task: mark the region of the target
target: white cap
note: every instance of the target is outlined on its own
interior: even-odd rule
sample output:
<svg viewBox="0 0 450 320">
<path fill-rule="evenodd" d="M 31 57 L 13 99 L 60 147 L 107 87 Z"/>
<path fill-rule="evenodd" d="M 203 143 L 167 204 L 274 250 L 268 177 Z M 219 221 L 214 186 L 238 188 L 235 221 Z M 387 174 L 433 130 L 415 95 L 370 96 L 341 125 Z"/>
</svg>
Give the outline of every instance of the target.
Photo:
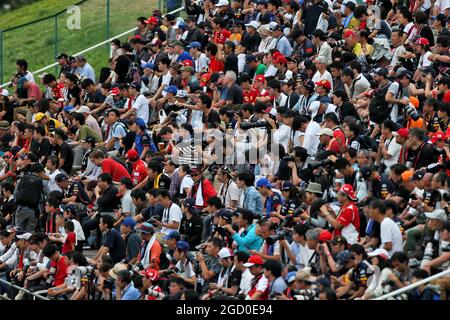
<svg viewBox="0 0 450 320">
<path fill-rule="evenodd" d="M 382 256 L 386 261 L 389 257 L 389 254 L 387 250 L 380 248 L 377 249 L 373 251 L 368 253 L 368 257 Z"/>
<path fill-rule="evenodd" d="M 426 212 L 425 215 L 427 218 L 432 219 L 441 220 L 439 221 L 446 222 L 447 220 L 447 215 L 445 211 L 446 210 L 441 209 L 437 209 L 431 212 Z"/>
<path fill-rule="evenodd" d="M 22 239 L 27 240 L 32 236 L 32 234 L 28 232 L 20 235 L 16 235 L 17 240 L 18 239 Z"/>
<path fill-rule="evenodd" d="M 222 248 L 219 252 L 219 257 L 222 259 L 224 259 L 234 256 L 233 252 L 229 249 L 229 248 L 226 247 Z"/>
<path fill-rule="evenodd" d="M 256 21 L 251 21 L 247 24 L 244 25 L 247 27 L 253 27 L 256 31 L 259 27 L 259 23 Z"/>
<path fill-rule="evenodd" d="M 334 136 L 332 130 L 328 128 L 323 128 L 317 133 L 316 134 L 317 136 L 326 135 L 332 137 Z"/>
<path fill-rule="evenodd" d="M 75 112 L 80 113 L 86 113 L 90 114 L 91 112 L 90 108 L 86 106 L 82 106 Z"/>
<path fill-rule="evenodd" d="M 225 6 L 229 5 L 229 1 L 227 0 L 219 0 L 219 2 L 215 5 L 216 7 Z"/>
<path fill-rule="evenodd" d="M 271 21 L 269 24 L 269 30 L 272 31 L 278 26 L 278 23 L 274 21 Z"/>
</svg>

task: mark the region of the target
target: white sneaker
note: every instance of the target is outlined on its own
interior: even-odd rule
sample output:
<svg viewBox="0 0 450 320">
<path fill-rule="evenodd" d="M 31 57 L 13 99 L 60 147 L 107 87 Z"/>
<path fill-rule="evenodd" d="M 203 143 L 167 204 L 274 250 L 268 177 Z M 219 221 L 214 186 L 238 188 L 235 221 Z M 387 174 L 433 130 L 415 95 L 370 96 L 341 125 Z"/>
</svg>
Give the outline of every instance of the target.
<svg viewBox="0 0 450 320">
<path fill-rule="evenodd" d="M 22 300 L 24 296 L 25 292 L 24 291 L 20 291 L 15 297 L 15 300 Z"/>
</svg>

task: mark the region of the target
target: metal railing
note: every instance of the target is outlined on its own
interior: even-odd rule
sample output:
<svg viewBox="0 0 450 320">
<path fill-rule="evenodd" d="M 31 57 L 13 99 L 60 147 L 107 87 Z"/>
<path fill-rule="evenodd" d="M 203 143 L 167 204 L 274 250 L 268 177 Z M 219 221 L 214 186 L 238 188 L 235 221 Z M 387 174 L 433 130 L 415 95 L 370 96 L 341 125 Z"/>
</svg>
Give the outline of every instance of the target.
<svg viewBox="0 0 450 320">
<path fill-rule="evenodd" d="M 377 298 L 373 299 L 374 300 L 385 300 L 389 298 L 394 297 L 398 295 L 416 288 L 417 287 L 421 285 L 429 283 L 429 282 L 450 274 L 450 268 L 447 268 L 447 269 L 441 272 L 429 277 L 425 279 L 423 279 L 417 282 L 404 287 L 392 292 Z"/>
<path fill-rule="evenodd" d="M 26 289 L 11 283 L 5 280 L 0 278 L 0 282 L 8 286 L 17 290 L 22 291 L 29 295 L 33 297 L 33 300 L 36 300 L 36 298 L 40 300 L 50 300 L 50 299 L 41 295 L 30 291 Z M 14 300 L 14 296 L 12 299 L 7 297 L 1 296 L 0 294 L 0 300 Z"/>
<path fill-rule="evenodd" d="M 124 33 L 120 33 L 135 24 L 135 19 L 141 16 L 147 17 L 152 14 L 152 10 L 158 8 L 165 13 L 164 8 L 170 9 L 174 5 L 183 6 L 182 0 L 163 1 L 159 0 L 135 0 L 131 2 L 122 0 L 74 0 L 74 4 L 57 13 L 22 25 L 0 30 L 0 83 L 8 81 L 9 77 L 16 73 L 15 65 L 16 59 L 25 59 L 29 64 L 31 70 L 47 70 L 53 67 L 57 73 L 57 63 L 41 68 L 51 61 L 56 61 L 56 56 L 62 52 L 72 53 L 83 48 L 91 49 L 80 51 L 88 54 L 87 58 L 96 71 L 105 66 L 110 53 L 110 40 L 132 33 L 136 28 Z M 112 38 L 112 34 L 120 34 Z M 99 49 L 102 45 L 106 45 Z"/>
</svg>

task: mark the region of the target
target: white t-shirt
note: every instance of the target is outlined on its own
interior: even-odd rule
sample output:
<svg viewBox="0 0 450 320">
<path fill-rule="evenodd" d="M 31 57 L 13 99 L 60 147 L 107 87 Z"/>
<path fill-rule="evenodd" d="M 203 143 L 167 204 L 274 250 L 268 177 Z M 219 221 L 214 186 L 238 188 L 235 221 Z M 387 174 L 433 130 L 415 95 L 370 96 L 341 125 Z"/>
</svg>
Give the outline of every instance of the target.
<svg viewBox="0 0 450 320">
<path fill-rule="evenodd" d="M 144 95 L 140 94 L 136 97 L 136 98 L 133 103 L 132 108 L 136 110 L 136 115 L 137 117 L 143 119 L 147 124 L 149 120 L 149 106 L 147 100 Z"/>
<path fill-rule="evenodd" d="M 425 67 L 427 67 L 432 65 L 432 63 L 428 58 L 432 53 L 429 51 L 428 51 L 420 57 L 419 60 L 418 68 L 421 69 Z"/>
<path fill-rule="evenodd" d="M 382 222 L 381 221 L 380 228 L 381 248 L 383 248 L 384 244 L 388 242 L 392 242 L 392 250 L 388 251 L 390 259 L 394 252 L 403 251 L 402 238 L 401 232 L 397 224 L 391 219 L 386 216 Z"/>
<path fill-rule="evenodd" d="M 301 269 L 305 267 L 309 266 L 308 263 L 315 251 L 314 250 L 309 249 L 309 248 L 306 243 L 303 247 L 300 243 L 296 243 L 294 240 L 290 245 L 290 249 L 292 253 L 292 254 L 296 256 L 296 260 L 297 261 L 293 262 L 297 267 Z"/>
<path fill-rule="evenodd" d="M 168 224 L 169 224 L 175 221 L 176 222 L 180 223 L 182 218 L 182 213 L 181 209 L 177 204 L 173 203 L 172 203 L 169 208 L 165 208 L 163 212 L 162 222 Z M 161 230 L 162 233 L 167 234 L 172 230 L 174 230 L 174 229 L 163 227 Z M 176 230 L 179 230 L 179 226 L 178 229 Z"/>
<path fill-rule="evenodd" d="M 62 172 L 58 169 L 57 169 L 52 173 L 50 173 L 47 169 L 46 172 L 47 176 L 51 179 L 48 182 L 48 184 L 49 192 L 56 191 L 62 191 L 60 187 L 57 184 L 55 180 L 55 177 Z"/>
<path fill-rule="evenodd" d="M 234 181 L 230 181 L 227 185 L 223 184 L 221 186 L 218 194 L 225 205 L 226 206 L 231 206 L 231 201 L 239 201 L 241 194 L 241 190 L 239 189 Z"/>
<path fill-rule="evenodd" d="M 439 8 L 439 13 L 445 14 L 445 10 L 448 8 L 450 8 L 450 0 L 437 0 L 434 4 L 434 6 Z"/>
<path fill-rule="evenodd" d="M 291 139 L 292 128 L 284 124 L 282 124 L 275 132 L 273 136 L 274 142 L 280 144 L 285 148 L 283 149 L 288 150 L 288 145 L 290 137 Z"/>
<path fill-rule="evenodd" d="M 179 189 L 180 194 L 183 194 L 185 188 L 192 188 L 194 182 L 190 175 L 186 175 L 182 180 L 180 186 L 180 191 Z"/>
<path fill-rule="evenodd" d="M 196 72 L 200 72 L 206 70 L 207 70 L 209 64 L 209 60 L 205 54 L 203 53 L 202 52 L 198 58 L 194 60 L 195 64 L 195 70 Z"/>
<path fill-rule="evenodd" d="M 310 121 L 306 128 L 305 132 L 305 136 L 303 142 L 303 146 L 301 147 L 305 148 L 310 156 L 315 155 L 317 152 L 318 147 L 320 143 L 319 136 L 317 136 L 317 133 L 319 133 L 321 129 L 320 125 L 316 122 L 314 121 Z"/>
<path fill-rule="evenodd" d="M 387 149 L 387 153 L 392 156 L 390 159 L 383 159 L 383 162 L 386 166 L 388 172 L 392 165 L 397 163 L 399 158 L 402 145 L 398 144 L 396 141 L 395 137 L 393 137 L 389 140 L 385 140 L 385 145 Z"/>
<path fill-rule="evenodd" d="M 78 241 L 83 241 L 85 240 L 85 236 L 82 228 L 80 222 L 75 219 L 71 219 L 74 225 L 74 231 L 76 235 L 76 244 L 78 244 Z"/>
<path fill-rule="evenodd" d="M 171 74 L 168 70 L 168 72 L 162 76 L 162 80 L 161 85 L 165 85 L 165 87 L 166 87 L 170 85 L 171 78 L 172 78 Z M 166 96 L 167 94 L 168 93 L 163 90 L 162 93 L 163 96 Z"/>
</svg>

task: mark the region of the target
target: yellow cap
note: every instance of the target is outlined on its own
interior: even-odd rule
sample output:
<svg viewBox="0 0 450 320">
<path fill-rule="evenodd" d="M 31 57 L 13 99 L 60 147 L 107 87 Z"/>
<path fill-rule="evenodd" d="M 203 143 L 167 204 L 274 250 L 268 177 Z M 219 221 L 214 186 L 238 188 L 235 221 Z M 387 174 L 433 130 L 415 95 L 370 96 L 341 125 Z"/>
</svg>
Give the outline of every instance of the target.
<svg viewBox="0 0 450 320">
<path fill-rule="evenodd" d="M 36 114 L 35 117 L 35 121 L 40 121 L 44 116 L 45 118 L 45 114 L 41 112 L 40 112 Z"/>
</svg>

